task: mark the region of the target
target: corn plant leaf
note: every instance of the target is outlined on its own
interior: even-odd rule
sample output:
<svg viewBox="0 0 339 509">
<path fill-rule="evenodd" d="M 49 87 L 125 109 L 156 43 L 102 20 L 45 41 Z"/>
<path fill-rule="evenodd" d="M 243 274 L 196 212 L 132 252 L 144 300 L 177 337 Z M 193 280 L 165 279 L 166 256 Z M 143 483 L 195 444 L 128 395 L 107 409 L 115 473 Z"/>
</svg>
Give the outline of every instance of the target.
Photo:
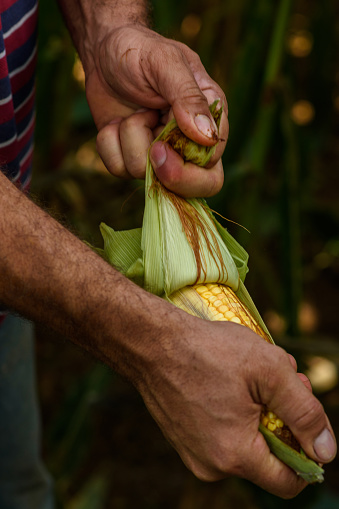
<svg viewBox="0 0 339 509">
<path fill-rule="evenodd" d="M 100 230 L 104 240 L 104 256 L 108 262 L 118 270 L 124 274 L 126 274 L 136 262 L 137 260 L 142 258 L 141 243 L 141 228 L 125 231 L 115 231 L 104 223 L 100 223 Z M 140 266 L 137 273 L 140 277 Z M 130 271 L 130 275 L 134 273 Z"/>
</svg>

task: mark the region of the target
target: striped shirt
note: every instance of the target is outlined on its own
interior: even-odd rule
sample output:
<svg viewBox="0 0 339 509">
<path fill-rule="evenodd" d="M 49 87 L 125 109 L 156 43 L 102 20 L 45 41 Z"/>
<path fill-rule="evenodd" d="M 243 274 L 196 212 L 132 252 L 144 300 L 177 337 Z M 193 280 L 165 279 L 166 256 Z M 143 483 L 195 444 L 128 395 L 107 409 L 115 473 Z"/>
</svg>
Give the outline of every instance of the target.
<svg viewBox="0 0 339 509">
<path fill-rule="evenodd" d="M 37 50 L 37 21 L 38 11 L 37 0 L 0 0 L 0 168 L 20 189 L 24 190 L 28 188 L 31 177 L 33 144 L 35 120 L 35 70 Z M 0 311 L 0 322 L 2 317 Z"/>
</svg>

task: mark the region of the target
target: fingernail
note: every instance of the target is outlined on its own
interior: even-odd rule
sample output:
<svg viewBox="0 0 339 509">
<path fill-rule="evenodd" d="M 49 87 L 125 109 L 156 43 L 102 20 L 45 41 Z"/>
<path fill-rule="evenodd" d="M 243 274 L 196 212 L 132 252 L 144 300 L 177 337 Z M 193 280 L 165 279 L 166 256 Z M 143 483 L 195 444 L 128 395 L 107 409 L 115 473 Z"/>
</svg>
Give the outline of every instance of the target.
<svg viewBox="0 0 339 509">
<path fill-rule="evenodd" d="M 160 142 L 153 145 L 151 152 L 151 156 L 152 164 L 155 168 L 158 168 L 162 166 L 165 162 L 167 158 L 167 154 L 166 149 L 163 143 Z"/>
<path fill-rule="evenodd" d="M 198 129 L 202 134 L 211 139 L 215 139 L 218 135 L 217 134 L 217 127 L 215 123 L 215 122 L 205 115 L 201 114 L 197 114 L 195 117 L 195 123 Z"/>
<path fill-rule="evenodd" d="M 320 460 L 327 461 L 331 460 L 335 456 L 336 452 L 336 445 L 334 440 L 329 430 L 326 427 L 315 440 L 313 446 L 316 454 Z"/>
</svg>

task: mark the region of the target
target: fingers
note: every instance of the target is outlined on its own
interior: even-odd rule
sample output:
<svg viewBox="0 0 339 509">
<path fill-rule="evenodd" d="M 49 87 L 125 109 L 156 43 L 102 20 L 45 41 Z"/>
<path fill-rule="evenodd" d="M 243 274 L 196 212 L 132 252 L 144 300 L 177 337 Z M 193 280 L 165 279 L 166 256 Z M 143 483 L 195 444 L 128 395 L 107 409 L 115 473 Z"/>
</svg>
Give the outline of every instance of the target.
<svg viewBox="0 0 339 509">
<path fill-rule="evenodd" d="M 301 381 L 302 381 L 306 388 L 312 392 L 312 387 L 310 381 L 306 375 L 302 373 L 297 373 L 298 376 Z M 297 364 L 295 358 L 290 354 L 288 354 L 288 357 L 291 364 L 295 371 L 297 371 Z"/>
<path fill-rule="evenodd" d="M 287 353 L 290 362 L 295 371 L 297 371 L 297 363 L 295 359 L 292 355 L 288 353 L 288 355 Z"/>
<path fill-rule="evenodd" d="M 171 44 L 167 49 L 169 61 L 175 62 L 176 73 L 164 73 L 156 83 L 161 94 L 171 106 L 175 117 L 180 128 L 186 136 L 200 144 L 208 146 L 215 145 L 220 138 L 225 141 L 219 145 L 215 161 L 220 157 L 224 149 L 228 134 L 227 104 L 225 95 L 218 85 L 209 77 L 197 55 L 182 44 Z M 219 99 L 220 107 L 224 106 L 224 111 L 218 133 L 218 129 L 210 112 L 208 105 Z"/>
<path fill-rule="evenodd" d="M 306 388 L 312 392 L 312 388 L 311 383 L 307 376 L 305 374 L 301 373 L 297 373 L 298 376 L 301 381 L 302 381 Z"/>
<path fill-rule="evenodd" d="M 156 127 L 158 122 L 158 113 L 154 110 L 140 110 L 126 118 L 118 117 L 99 131 L 97 138 L 97 149 L 106 167 L 114 176 L 122 178 L 144 178 L 147 158 L 147 152 L 153 140 L 153 131 Z M 168 145 L 158 141 L 152 147 L 150 153 L 152 165 L 160 181 L 170 190 L 185 197 L 214 196 L 222 187 L 224 177 L 221 159 L 210 169 L 201 168 L 195 165 L 186 162 Z"/>
<path fill-rule="evenodd" d="M 120 117 L 116 118 L 115 121 L 107 125 L 100 130 L 97 137 L 97 149 L 107 169 L 114 175 L 121 178 L 144 178 L 145 173 L 148 149 L 153 140 L 153 130 L 158 121 L 158 113 L 154 110 L 140 110 L 124 119 Z"/>
<path fill-rule="evenodd" d="M 213 168 L 209 169 L 201 168 L 190 163 L 185 163 L 181 157 L 167 144 L 160 142 L 156 142 L 152 147 L 150 153 L 150 157 L 154 170 L 158 177 L 165 187 L 174 192 L 187 198 L 194 197 L 207 197 L 212 196 L 218 192 L 222 187 L 224 175 L 221 161 L 220 159 Z"/>
<path fill-rule="evenodd" d="M 285 352 L 281 349 L 277 353 L 277 346 L 273 362 L 271 361 L 270 368 L 266 362 L 266 376 L 262 376 L 263 384 L 260 389 L 262 401 L 284 421 L 290 428 L 292 432 L 299 441 L 302 447 L 309 456 L 316 461 L 326 463 L 331 461 L 335 457 L 337 448 L 334 434 L 321 403 L 314 397 L 302 378 L 295 373 Z"/>
</svg>

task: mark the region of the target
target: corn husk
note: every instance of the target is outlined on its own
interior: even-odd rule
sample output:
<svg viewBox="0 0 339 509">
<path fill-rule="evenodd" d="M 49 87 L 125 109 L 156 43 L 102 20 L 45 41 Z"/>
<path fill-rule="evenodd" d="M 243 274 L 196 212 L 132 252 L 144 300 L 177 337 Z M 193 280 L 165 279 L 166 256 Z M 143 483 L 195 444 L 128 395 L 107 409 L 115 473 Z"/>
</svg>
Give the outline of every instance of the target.
<svg viewBox="0 0 339 509">
<path fill-rule="evenodd" d="M 145 186 L 145 207 L 142 228 L 118 232 L 103 223 L 99 226 L 104 240 L 103 257 L 126 276 L 148 291 L 171 301 L 171 295 L 178 290 L 197 283 L 222 283 L 231 287 L 267 335 L 270 341 L 274 342 L 251 298 L 244 284 L 245 278 L 248 271 L 248 254 L 216 219 L 204 199 L 183 199 L 162 186 L 154 172 L 148 156 L 147 162 Z M 261 424 L 259 428 L 263 434 L 272 452 L 304 479 L 310 483 L 323 481 L 323 470 L 313 461 L 306 457 L 302 450 L 296 451 L 276 437 Z M 215 151 L 215 147 L 202 147 L 185 137 L 180 131 L 175 120 L 172 120 L 155 141 L 161 140 L 171 144 L 184 159 L 203 166 L 209 161 Z M 180 307 L 200 318 L 209 319 L 210 317 L 201 314 L 201 306 L 181 302 Z M 217 109 L 217 102 L 210 107 L 217 125 L 219 125 L 222 109 Z"/>
<path fill-rule="evenodd" d="M 288 445 L 282 442 L 276 435 L 260 423 L 259 428 L 270 448 L 271 452 L 277 456 L 282 461 L 295 471 L 297 475 L 304 479 L 307 483 L 321 483 L 324 479 L 324 470 L 315 462 L 307 457 L 303 450 L 297 451 Z"/>
</svg>

